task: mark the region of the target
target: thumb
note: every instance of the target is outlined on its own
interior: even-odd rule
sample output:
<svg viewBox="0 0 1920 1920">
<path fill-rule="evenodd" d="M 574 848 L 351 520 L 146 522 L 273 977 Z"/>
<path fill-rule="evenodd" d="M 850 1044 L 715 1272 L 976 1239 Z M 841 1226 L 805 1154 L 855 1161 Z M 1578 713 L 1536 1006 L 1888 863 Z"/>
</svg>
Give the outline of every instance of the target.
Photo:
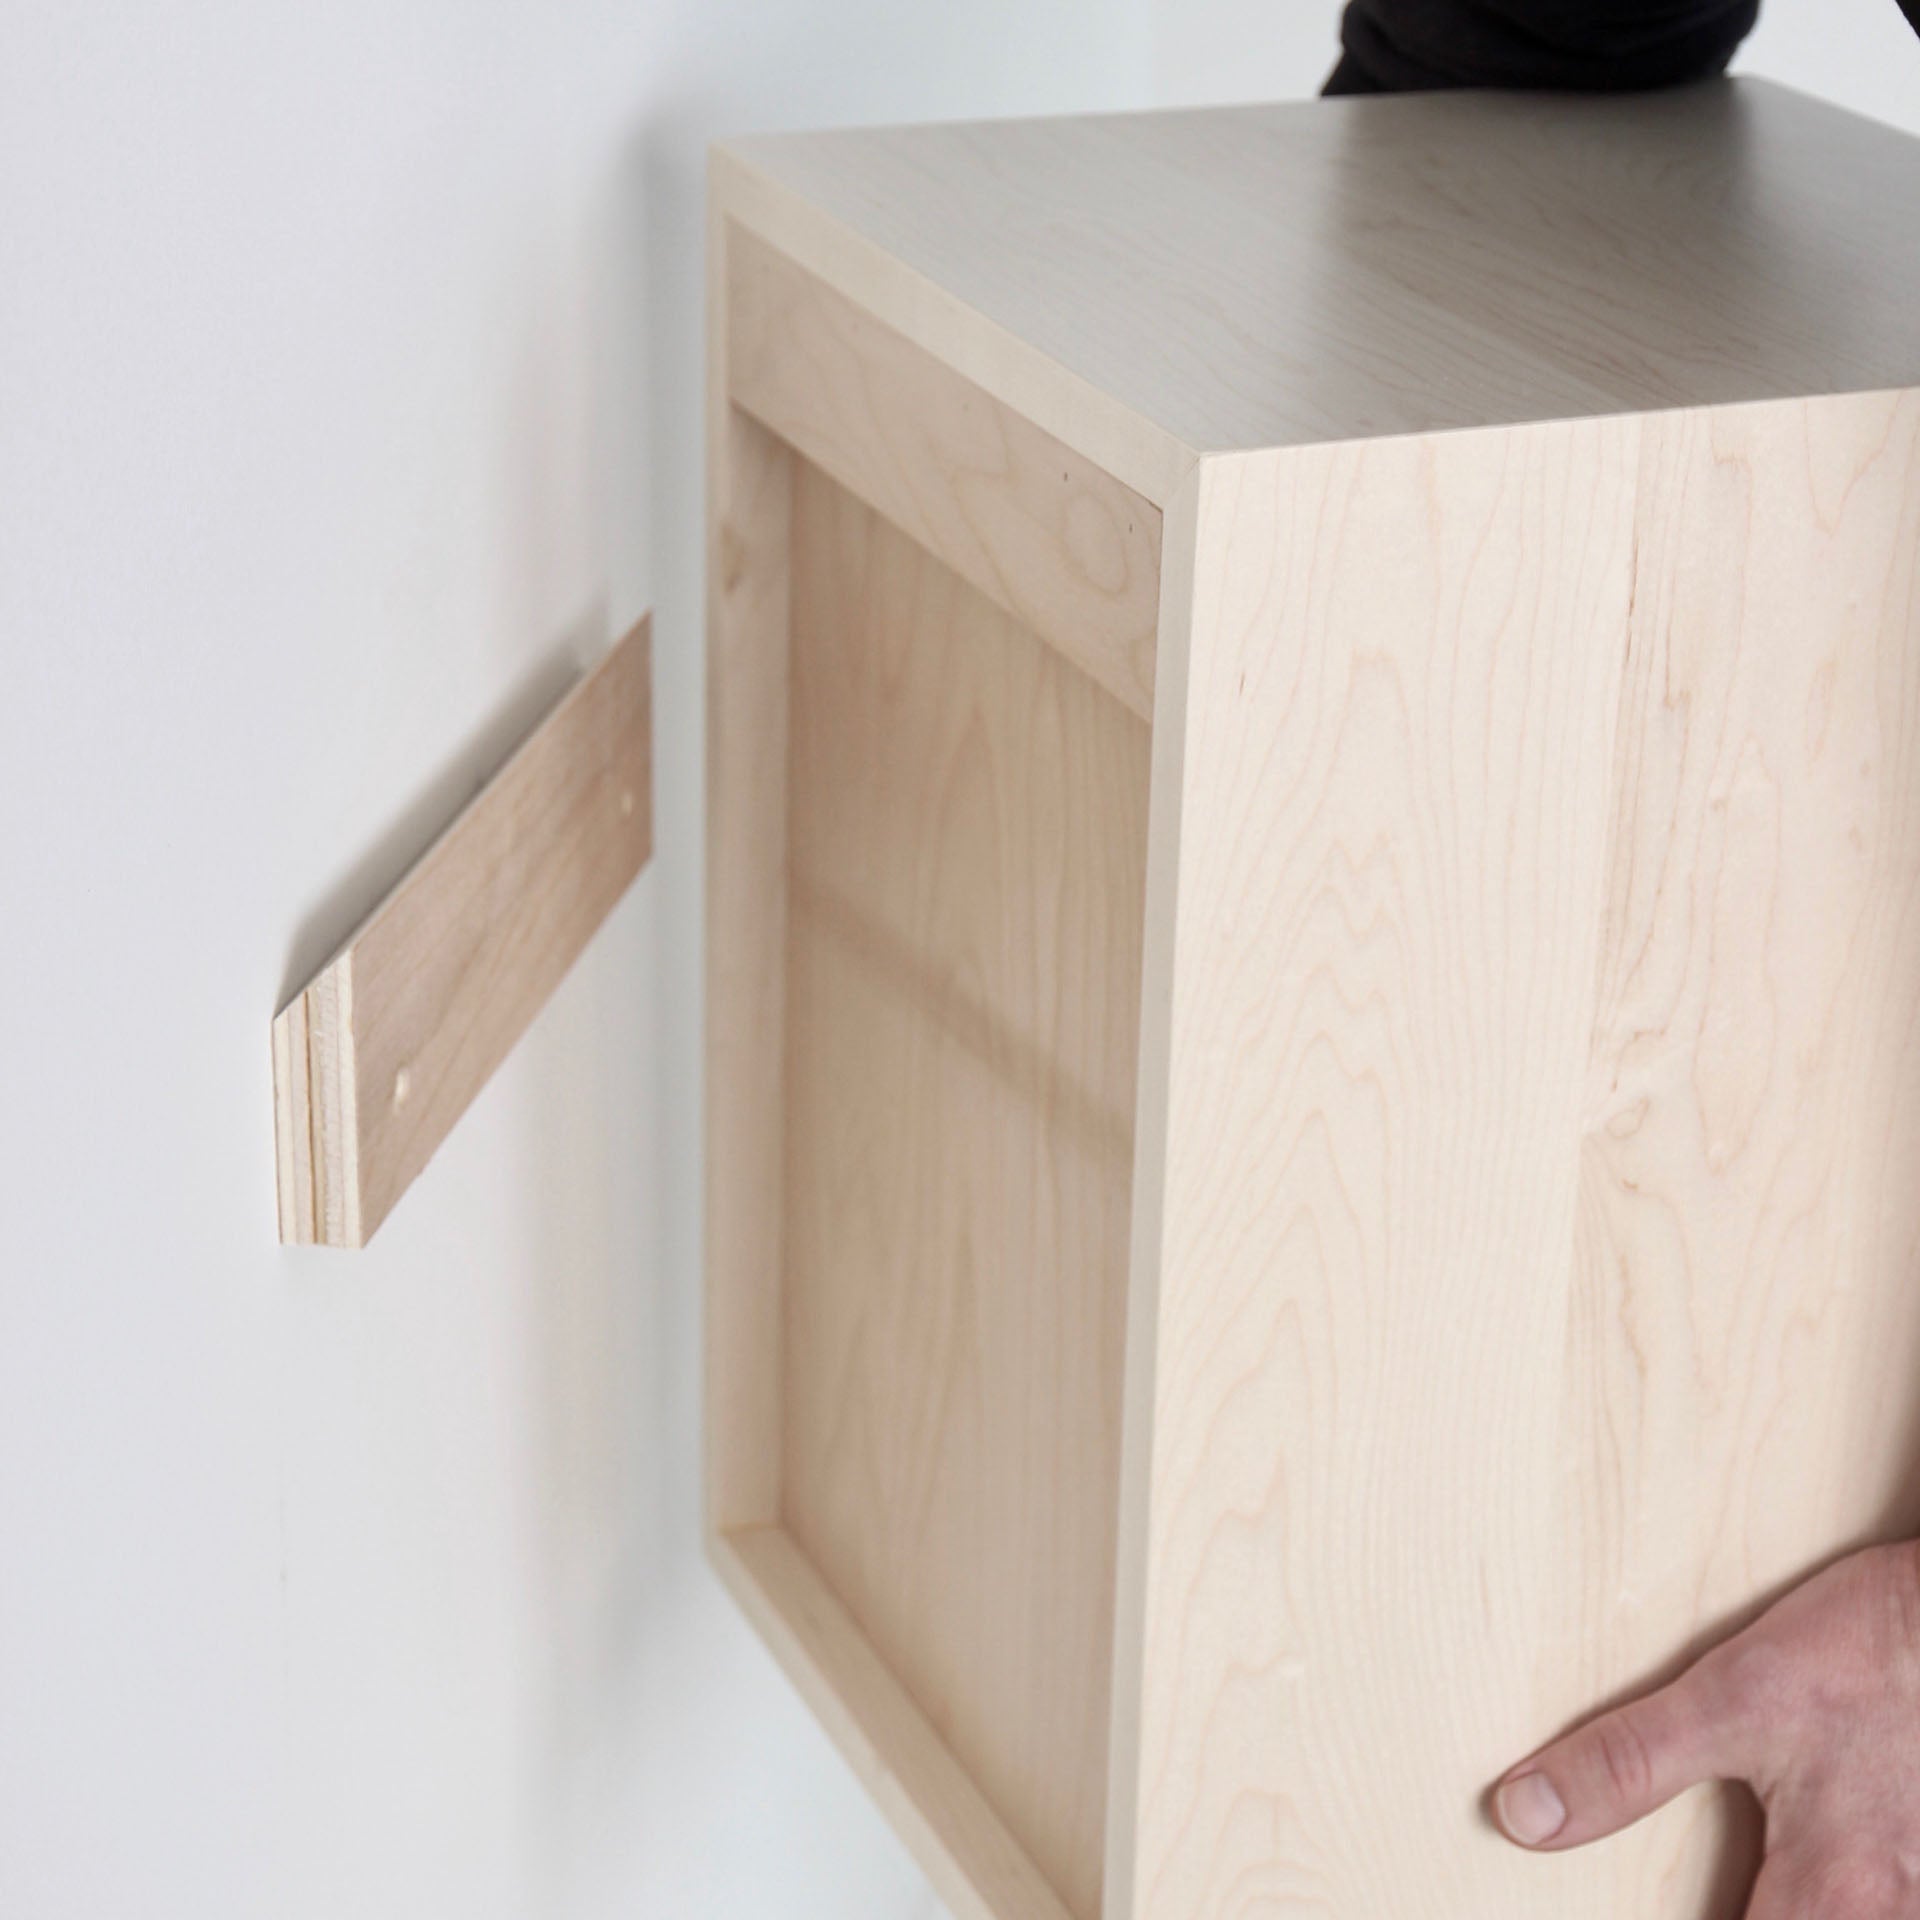
<svg viewBox="0 0 1920 1920">
<path fill-rule="evenodd" d="M 1492 1797 L 1496 1817 L 1507 1837 L 1524 1846 L 1553 1850 L 1576 1846 L 1610 1835 L 1646 1816 L 1689 1787 L 1707 1780 L 1739 1776 L 1732 1752 L 1732 1717 L 1708 1674 L 1695 1667 L 1665 1688 L 1596 1718 L 1541 1750 L 1503 1778 Z"/>
</svg>

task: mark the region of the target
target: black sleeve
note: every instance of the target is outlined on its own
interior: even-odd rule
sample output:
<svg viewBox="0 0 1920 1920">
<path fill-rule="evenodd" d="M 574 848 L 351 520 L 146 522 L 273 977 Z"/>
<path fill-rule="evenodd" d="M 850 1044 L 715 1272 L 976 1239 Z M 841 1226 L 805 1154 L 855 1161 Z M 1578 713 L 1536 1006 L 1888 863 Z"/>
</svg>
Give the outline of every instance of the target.
<svg viewBox="0 0 1920 1920">
<path fill-rule="evenodd" d="M 1324 91 L 1339 94 L 1473 87 L 1593 90 L 1644 89 L 1701 79 L 1722 72 L 1757 17 L 1759 0 L 1349 0 L 1342 19 L 1342 56 Z"/>
</svg>

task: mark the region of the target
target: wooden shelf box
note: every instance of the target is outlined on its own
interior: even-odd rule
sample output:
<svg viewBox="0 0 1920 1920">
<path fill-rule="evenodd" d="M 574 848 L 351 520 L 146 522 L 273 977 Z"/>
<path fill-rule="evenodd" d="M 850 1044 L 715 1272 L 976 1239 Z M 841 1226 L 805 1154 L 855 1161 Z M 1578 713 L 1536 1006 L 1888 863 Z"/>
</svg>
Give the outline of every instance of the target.
<svg viewBox="0 0 1920 1920">
<path fill-rule="evenodd" d="M 1599 1850 L 1532 1859 L 1492 1835 L 1479 1796 L 1501 1768 L 1600 1698 L 1642 1683 L 1828 1554 L 1920 1520 L 1920 146 L 1782 90 L 1731 84 L 1617 101 L 1439 97 L 744 140 L 712 166 L 708 1216 L 711 1530 L 720 1569 L 956 1910 L 992 1920 L 1642 1920 L 1732 1913 L 1753 1831 L 1729 1795 L 1697 1794 Z"/>
</svg>

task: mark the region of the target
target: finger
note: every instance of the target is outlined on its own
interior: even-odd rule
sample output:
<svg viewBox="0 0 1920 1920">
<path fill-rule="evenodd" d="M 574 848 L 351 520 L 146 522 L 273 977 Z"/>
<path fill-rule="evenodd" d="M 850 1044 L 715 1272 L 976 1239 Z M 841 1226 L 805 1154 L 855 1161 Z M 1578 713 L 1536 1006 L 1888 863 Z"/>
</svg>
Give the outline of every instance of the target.
<svg viewBox="0 0 1920 1920">
<path fill-rule="evenodd" d="M 1553 1850 L 1579 1845 L 1612 1834 L 1649 1814 L 1687 1788 L 1708 1779 L 1735 1777 L 1731 1717 L 1711 1678 L 1696 1667 L 1665 1688 L 1593 1720 L 1545 1748 L 1504 1777 L 1494 1793 L 1494 1811 L 1504 1832 L 1519 1845 Z"/>
</svg>

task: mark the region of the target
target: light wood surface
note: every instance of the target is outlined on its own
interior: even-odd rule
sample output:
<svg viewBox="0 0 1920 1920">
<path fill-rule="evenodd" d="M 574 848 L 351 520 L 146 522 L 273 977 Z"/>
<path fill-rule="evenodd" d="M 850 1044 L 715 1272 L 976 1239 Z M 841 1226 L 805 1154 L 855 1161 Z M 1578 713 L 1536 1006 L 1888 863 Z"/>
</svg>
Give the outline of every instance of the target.
<svg viewBox="0 0 1920 1920">
<path fill-rule="evenodd" d="M 729 143 L 746 218 L 873 313 L 1162 505 L 1185 471 L 1179 455 L 1906 385 L 1919 380 L 1920 145 L 1893 130 L 1764 82 L 1743 81 L 1620 99 L 1443 94 L 1104 117 L 771 136 Z"/>
<path fill-rule="evenodd" d="M 955 1920 L 1070 1920 L 1066 1910 L 902 1685 L 874 1652 L 871 1642 L 785 1530 L 763 1526 L 724 1532 L 714 1541 L 714 1562 L 728 1586 L 876 1800 L 899 1829 Z"/>
<path fill-rule="evenodd" d="M 1104 1808 L 1122 1356 L 1149 739 L 1141 721 L 813 467 L 799 467 L 794 502 L 787 1082 L 784 1513 L 789 1527 L 1076 1916 L 1097 1914 Z"/>
<path fill-rule="evenodd" d="M 727 237 L 729 397 L 1033 631 L 1060 649 L 1142 717 L 1150 716 L 1159 570 L 1160 510 L 743 229 Z"/>
<path fill-rule="evenodd" d="M 1162 504 L 1194 464 L 1194 451 L 1174 436 L 1024 337 L 989 318 L 968 297 L 917 271 L 901 257 L 788 183 L 778 157 L 762 165 L 759 141 L 714 148 L 710 160 L 710 202 L 728 221 L 756 235 L 962 378 L 1152 503 Z M 710 338 L 710 355 L 724 350 L 724 342 Z"/>
<path fill-rule="evenodd" d="M 787 904 L 787 774 L 791 456 L 779 440 L 726 401 L 726 220 L 716 204 L 709 234 L 710 304 L 707 555 L 707 804 L 705 1217 L 707 1518 L 710 1528 L 771 1524 L 779 1518 L 781 1466 L 780 1370 L 784 1123 L 782 1103 Z"/>
<path fill-rule="evenodd" d="M 1164 1216 L 1176 922 L 1189 666 L 1194 615 L 1200 503 L 1208 466 L 1197 467 L 1166 509 L 1159 634 L 1166 658 L 1156 683 L 1156 714 L 1152 730 L 1140 1021 L 1135 1090 L 1135 1170 L 1130 1223 L 1115 1581 L 1114 1650 L 1108 1749 L 1103 1915 L 1118 1916 L 1131 1912 L 1140 1817 L 1141 1715 L 1144 1699 L 1155 1387 L 1158 1371 L 1158 1278 Z"/>
<path fill-rule="evenodd" d="M 1573 1716 L 1656 1672 L 1833 1551 L 1920 1522 L 1920 696 L 1920 398 L 1865 398 L 1221 461 L 1203 477 L 1179 844 L 1165 1180 L 1157 1289 L 1137 1830 L 1121 1913 L 1156 1920 L 1280 1910 L 1437 1920 L 1731 1915 L 1752 1839 L 1717 1794 L 1697 1794 L 1600 1850 L 1542 1860 L 1506 1847 L 1474 1815 L 1485 1782 Z"/>
<path fill-rule="evenodd" d="M 1920 342 L 1920 144 L 1774 87 L 1742 82 L 1635 100 L 1432 98 L 745 140 L 715 156 L 709 1173 L 711 1504 L 720 1567 L 959 1914 L 1028 1915 L 1038 1888 L 1073 1920 L 1733 1920 L 1756 1836 L 1732 1795 L 1702 1791 L 1601 1848 L 1539 1859 L 1496 1840 L 1480 1797 L 1504 1766 L 1601 1700 L 1657 1677 L 1825 1556 L 1920 1525 Z M 1049 442 L 1092 495 L 1157 507 L 1149 701 L 1116 680 L 968 499 L 976 483 L 1018 520 Z"/>
<path fill-rule="evenodd" d="M 651 845 L 649 622 L 644 619 L 563 701 L 272 1024 L 280 1230 L 283 1242 L 358 1247 L 370 1238 L 521 1035 L 647 858 Z"/>
</svg>

